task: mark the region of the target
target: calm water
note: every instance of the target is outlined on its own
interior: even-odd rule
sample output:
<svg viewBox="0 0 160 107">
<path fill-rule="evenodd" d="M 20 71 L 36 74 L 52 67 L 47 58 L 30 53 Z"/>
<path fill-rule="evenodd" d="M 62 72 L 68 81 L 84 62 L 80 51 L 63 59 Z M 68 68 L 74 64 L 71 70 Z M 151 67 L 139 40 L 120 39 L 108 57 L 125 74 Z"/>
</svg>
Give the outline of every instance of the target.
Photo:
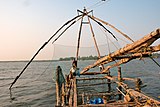
<svg viewBox="0 0 160 107">
<path fill-rule="evenodd" d="M 28 62 L 0 62 L 0 106 L 5 107 L 35 107 L 54 107 L 54 106 L 56 102 L 55 95 L 55 84 L 53 80 L 55 69 L 56 71 L 56 66 L 60 65 L 62 68 L 64 72 L 64 74 L 67 74 L 69 70 L 71 65 L 70 61 L 66 62 L 33 62 L 29 67 L 22 75 L 13 87 L 12 90 L 12 96 L 13 100 L 10 99 L 10 92 L 8 88 L 9 88 L 11 82 L 13 82 L 14 78 L 18 75 L 26 64 Z M 147 86 L 141 90 L 148 95 L 153 97 L 158 100 L 160 100 L 160 88 L 160 69 L 154 62 L 149 59 L 144 59 L 146 60 L 142 61 L 135 60 L 129 63 L 122 66 L 123 76 L 132 77 L 140 77 L 142 80 Z M 78 65 L 79 67 L 83 67 L 94 62 L 95 61 L 80 61 Z M 114 75 L 116 74 L 115 69 L 113 69 L 111 74 Z M 160 63 L 160 59 L 156 59 L 157 62 Z"/>
</svg>

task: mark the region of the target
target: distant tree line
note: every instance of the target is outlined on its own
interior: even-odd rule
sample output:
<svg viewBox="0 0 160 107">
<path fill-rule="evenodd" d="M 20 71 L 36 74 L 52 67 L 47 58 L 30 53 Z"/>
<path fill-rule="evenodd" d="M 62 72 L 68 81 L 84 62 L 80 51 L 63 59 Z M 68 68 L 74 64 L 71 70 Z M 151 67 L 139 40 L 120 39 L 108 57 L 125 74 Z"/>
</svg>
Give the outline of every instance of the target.
<svg viewBox="0 0 160 107">
<path fill-rule="evenodd" d="M 99 57 L 95 56 L 89 55 L 91 56 L 86 56 L 80 57 L 79 55 L 78 60 L 97 60 L 98 58 Z M 69 61 L 74 59 L 76 57 L 67 57 L 63 58 L 59 58 L 59 61 Z M 156 53 L 152 54 L 152 57 L 155 58 L 160 58 L 160 53 Z M 101 57 L 103 57 L 102 55 Z"/>
<path fill-rule="evenodd" d="M 99 57 L 95 56 L 89 55 L 91 56 L 86 56 L 80 57 L 79 55 L 78 60 L 97 60 L 98 58 Z M 64 58 L 59 58 L 59 61 L 67 61 L 72 60 L 76 57 L 68 57 Z"/>
</svg>

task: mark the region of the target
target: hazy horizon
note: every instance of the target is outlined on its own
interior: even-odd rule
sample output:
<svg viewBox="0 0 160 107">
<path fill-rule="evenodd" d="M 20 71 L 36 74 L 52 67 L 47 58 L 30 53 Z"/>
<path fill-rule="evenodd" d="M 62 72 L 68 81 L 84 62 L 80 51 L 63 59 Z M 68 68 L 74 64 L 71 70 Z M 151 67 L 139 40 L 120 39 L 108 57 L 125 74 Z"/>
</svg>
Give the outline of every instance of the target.
<svg viewBox="0 0 160 107">
<path fill-rule="evenodd" d="M 132 0 L 134 1 L 124 0 L 119 1 L 115 0 L 109 0 L 104 2 L 100 0 L 96 0 L 92 1 L 86 0 L 77 1 L 73 0 L 68 1 L 64 0 L 53 1 L 53 0 L 9 0 L 1 0 L 0 3 L 0 52 L 1 50 L 0 57 L 0 61 L 12 61 L 29 60 L 44 43 L 67 21 L 77 15 L 77 9 L 82 10 L 85 6 L 89 10 L 93 10 L 94 16 L 100 18 L 113 25 L 120 30 L 130 36 L 133 40 L 137 40 L 141 38 L 152 31 L 160 27 L 160 14 L 158 14 L 160 9 L 159 4 L 160 4 L 160 0 Z M 57 44 L 65 45 L 70 46 L 75 46 L 77 42 L 78 31 L 79 27 L 79 23 L 77 23 L 59 39 L 56 43 Z M 50 60 L 54 59 L 54 46 L 52 42 L 55 38 L 40 52 L 40 53 L 35 60 Z M 85 43 L 81 43 L 82 47 L 93 46 L 92 44 L 93 40 L 90 39 L 89 32 L 83 32 L 86 36 L 81 40 Z M 95 27 L 94 29 L 98 35 L 97 40 L 99 45 L 105 44 L 106 40 L 101 36 L 102 34 L 98 32 L 99 27 Z M 160 43 L 159 39 L 156 44 Z M 88 29 L 87 26 L 83 28 Z M 111 29 L 108 27 L 109 31 Z"/>
</svg>

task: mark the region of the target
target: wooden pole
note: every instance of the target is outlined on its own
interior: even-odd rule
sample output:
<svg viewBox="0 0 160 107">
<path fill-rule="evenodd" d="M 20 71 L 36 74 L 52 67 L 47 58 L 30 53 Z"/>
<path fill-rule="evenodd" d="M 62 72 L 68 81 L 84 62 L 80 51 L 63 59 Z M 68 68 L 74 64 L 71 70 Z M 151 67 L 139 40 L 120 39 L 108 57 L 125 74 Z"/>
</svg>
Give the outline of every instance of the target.
<svg viewBox="0 0 160 107">
<path fill-rule="evenodd" d="M 98 60 L 93 64 L 86 67 L 81 71 L 81 75 L 82 74 L 87 71 L 91 68 L 95 68 L 94 67 L 99 65 L 103 63 L 109 61 L 107 60 L 112 60 L 112 58 L 122 55 L 125 53 L 131 52 L 135 52 L 140 51 L 141 48 L 150 46 L 153 42 L 160 38 L 160 29 L 156 29 L 158 30 L 154 31 L 147 35 L 142 38 L 143 39 L 138 40 L 131 44 L 129 44 L 122 48 L 114 52 L 109 55 L 105 56 L 102 58 Z"/>
<path fill-rule="evenodd" d="M 94 42 L 94 44 L 98 54 L 98 58 L 100 59 L 101 57 L 100 53 L 97 42 L 95 38 L 95 35 L 89 18 L 88 16 L 88 20 L 90 27 L 91 31 Z M 102 69 L 103 70 L 104 69 L 104 65 L 102 64 L 101 63 Z"/>
<path fill-rule="evenodd" d="M 141 86 L 140 88 L 141 82 L 142 82 L 140 78 L 137 78 L 135 83 L 136 85 L 136 89 L 135 90 L 139 92 L 141 91 Z"/>
<path fill-rule="evenodd" d="M 66 84 L 62 83 L 62 102 L 61 106 L 65 106 L 65 85 Z"/>
<path fill-rule="evenodd" d="M 60 66 L 57 66 L 56 73 L 56 94 L 57 106 L 60 106 L 60 90 L 59 77 L 59 73 L 61 69 Z"/>
<path fill-rule="evenodd" d="M 101 72 L 97 71 L 99 72 L 86 72 L 80 75 L 94 75 L 105 74 L 109 74 L 106 72 Z"/>
<path fill-rule="evenodd" d="M 84 98 L 85 100 L 85 96 L 84 91 L 81 96 L 82 96 L 82 104 L 84 104 L 85 103 Z"/>
<path fill-rule="evenodd" d="M 110 94 L 111 90 L 111 80 L 109 79 L 107 79 L 108 85 L 108 91 Z M 107 75 L 108 76 L 110 76 L 110 70 Z"/>
<path fill-rule="evenodd" d="M 119 65 L 118 70 L 118 81 L 121 82 L 122 82 L 121 67 Z M 118 88 L 121 92 L 122 91 L 122 87 L 119 85 L 118 84 Z M 122 94 L 119 94 L 119 100 L 123 99 L 122 98 Z"/>
<path fill-rule="evenodd" d="M 121 67 L 119 65 L 118 70 L 118 81 L 121 82 L 122 82 L 122 78 L 121 71 Z"/>
<path fill-rule="evenodd" d="M 98 48 L 97 41 L 96 43 L 95 35 L 93 31 L 92 25 L 91 25 L 89 17 L 88 16 L 88 20 L 90 27 L 91 31 L 94 42 L 94 44 L 98 54 L 98 58 L 100 58 L 100 52 Z"/>
<path fill-rule="evenodd" d="M 76 60 L 78 61 L 79 50 L 80 44 L 81 34 L 83 21 L 83 15 L 82 17 L 80 27 L 78 38 L 77 50 L 76 55 Z"/>
<path fill-rule="evenodd" d="M 104 21 L 96 17 L 92 16 L 91 17 L 109 26 L 114 29 L 114 30 L 118 32 L 128 39 L 129 40 L 133 42 L 134 42 L 131 38 L 116 28 L 112 25 L 107 22 Z"/>
<path fill-rule="evenodd" d="M 73 93 L 74 95 L 73 84 L 74 84 L 72 78 L 71 80 L 71 85 L 69 98 L 69 107 L 73 107 Z"/>
<path fill-rule="evenodd" d="M 77 85 L 76 76 L 74 79 L 74 102 L 73 106 L 76 107 L 77 107 Z"/>
</svg>

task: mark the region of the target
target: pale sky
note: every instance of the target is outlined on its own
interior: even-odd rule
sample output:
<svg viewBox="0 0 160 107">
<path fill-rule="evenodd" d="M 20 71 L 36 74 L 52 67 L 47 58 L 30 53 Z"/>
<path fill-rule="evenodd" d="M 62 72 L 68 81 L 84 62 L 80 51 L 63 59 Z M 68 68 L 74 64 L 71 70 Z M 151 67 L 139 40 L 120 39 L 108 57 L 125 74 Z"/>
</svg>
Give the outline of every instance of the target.
<svg viewBox="0 0 160 107">
<path fill-rule="evenodd" d="M 110 0 L 101 5 L 93 5 L 97 3 L 103 3 L 98 0 L 0 0 L 0 57 L 0 61 L 15 60 L 29 60 L 34 54 L 52 35 L 59 28 L 67 21 L 77 15 L 77 9 L 82 10 L 85 6 L 88 10 L 93 9 L 94 13 L 93 14 L 97 17 L 102 19 L 112 24 L 117 28 L 129 35 L 133 40 L 137 40 L 141 38 L 145 35 L 158 28 L 160 28 L 160 0 Z M 75 33 L 75 28 L 71 28 L 72 31 L 66 33 L 66 35 L 59 39 L 56 43 L 64 45 L 65 44 L 72 45 L 71 38 L 76 38 L 78 33 L 78 29 Z M 53 46 L 51 41 L 46 48 L 41 52 L 37 59 L 52 59 L 53 50 Z M 84 41 L 90 39 L 86 37 Z M 160 42 L 158 40 L 158 45 Z"/>
</svg>

